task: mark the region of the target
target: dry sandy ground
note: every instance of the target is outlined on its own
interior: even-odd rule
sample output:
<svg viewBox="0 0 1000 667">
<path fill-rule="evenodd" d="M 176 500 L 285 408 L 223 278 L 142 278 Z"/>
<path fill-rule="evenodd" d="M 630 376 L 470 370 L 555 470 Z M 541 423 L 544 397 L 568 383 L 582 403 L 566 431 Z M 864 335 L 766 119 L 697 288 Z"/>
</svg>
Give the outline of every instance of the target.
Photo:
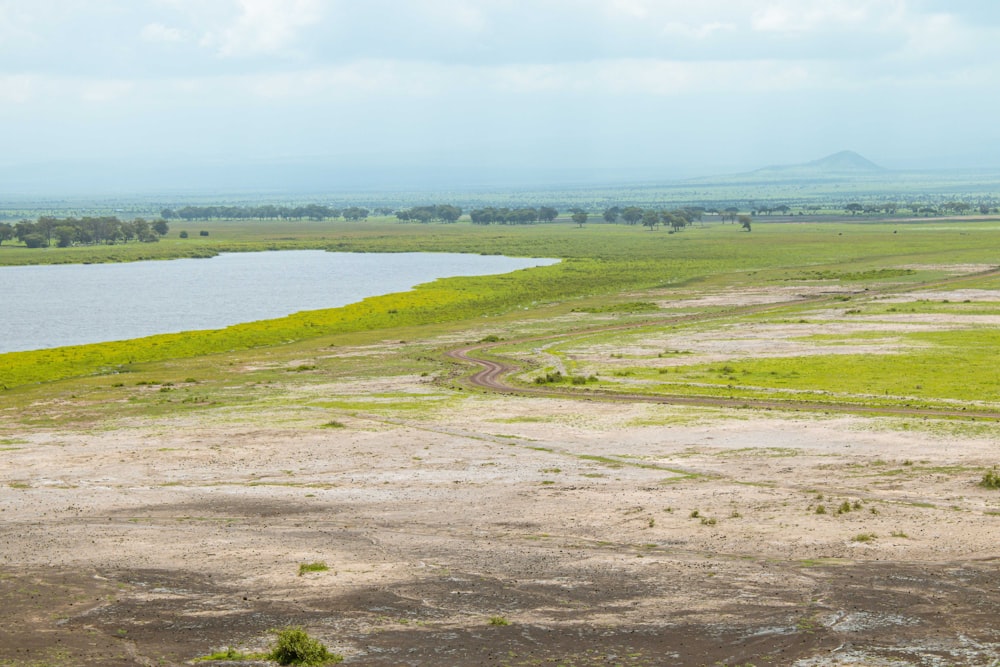
<svg viewBox="0 0 1000 667">
<path fill-rule="evenodd" d="M 0 665 L 178 665 L 226 646 L 265 651 L 275 628 L 301 624 L 354 665 L 784 665 L 804 666 L 1000 665 L 1000 493 L 977 486 L 984 470 L 999 460 L 996 425 L 640 405 L 460 393 L 442 401 L 442 390 L 417 375 L 297 386 L 295 407 L 217 408 L 145 420 L 119 419 L 84 429 L 25 426 L 7 411 L 0 416 L 0 558 Z M 434 409 L 352 414 L 308 406 L 327 394 L 366 396 L 373 391 L 441 403 Z M 299 576 L 299 564 L 321 561 L 331 569 Z M 334 417 L 344 428 L 321 428 Z"/>
<path fill-rule="evenodd" d="M 227 414 L 228 426 L 216 415 L 118 424 L 108 432 L 23 432 L 17 449 L 4 452 L 0 492 L 2 664 L 114 664 L 177 664 L 227 645 L 260 650 L 270 641 L 267 629 L 302 623 L 354 664 L 387 665 L 566 664 L 987 665 L 1000 657 L 1000 595 L 996 560 L 1000 496 L 976 486 L 982 467 L 996 459 L 996 439 L 985 433 L 966 438 L 895 429 L 905 423 L 748 413 L 729 420 L 704 410 L 472 396 L 430 420 L 345 419 L 343 429 L 321 429 L 315 416 L 279 429 L 265 425 L 290 414 Z M 298 565 L 325 561 L 331 570 L 298 576 Z M 395 389 L 420 388 L 420 378 L 400 378 Z M 504 616 L 511 625 L 490 626 L 491 616 Z"/>
</svg>

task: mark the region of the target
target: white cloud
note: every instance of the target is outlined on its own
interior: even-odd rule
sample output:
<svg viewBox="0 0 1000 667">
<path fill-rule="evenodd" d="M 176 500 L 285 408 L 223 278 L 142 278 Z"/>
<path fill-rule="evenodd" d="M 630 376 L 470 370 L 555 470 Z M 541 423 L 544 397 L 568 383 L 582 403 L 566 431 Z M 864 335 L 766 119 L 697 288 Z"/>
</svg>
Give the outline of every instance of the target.
<svg viewBox="0 0 1000 667">
<path fill-rule="evenodd" d="M 755 31 L 781 33 L 799 33 L 820 31 L 852 25 L 856 26 L 869 24 L 873 17 L 873 9 L 898 8 L 899 3 L 891 0 L 887 2 L 830 1 L 818 2 L 810 0 L 798 0 L 773 3 L 754 12 L 750 23 Z"/>
<path fill-rule="evenodd" d="M 116 101 L 128 97 L 136 87 L 135 82 L 119 80 L 98 80 L 85 82 L 80 86 L 78 96 L 85 102 L 99 104 Z"/>
<path fill-rule="evenodd" d="M 318 23 L 323 17 L 323 3 L 318 0 L 239 0 L 240 14 L 231 25 L 215 32 L 209 32 L 202 38 L 202 44 L 214 48 L 220 56 L 230 58 L 271 54 L 287 54 L 295 51 L 294 44 L 300 30 Z"/>
<path fill-rule="evenodd" d="M 158 43 L 165 43 L 180 42 L 186 39 L 185 35 L 181 30 L 174 28 L 170 28 L 160 23 L 151 23 L 144 26 L 140 34 L 141 39 L 147 42 Z"/>
<path fill-rule="evenodd" d="M 664 25 L 663 32 L 665 35 L 669 35 L 700 40 L 708 38 L 717 33 L 726 32 L 736 32 L 737 27 L 734 23 L 717 21 L 695 25 L 679 22 L 670 21 Z"/>
<path fill-rule="evenodd" d="M 32 100 L 35 96 L 37 85 L 36 77 L 23 74 L 18 74 L 14 75 L 0 75 L 0 101 L 11 104 L 24 104 Z"/>
</svg>

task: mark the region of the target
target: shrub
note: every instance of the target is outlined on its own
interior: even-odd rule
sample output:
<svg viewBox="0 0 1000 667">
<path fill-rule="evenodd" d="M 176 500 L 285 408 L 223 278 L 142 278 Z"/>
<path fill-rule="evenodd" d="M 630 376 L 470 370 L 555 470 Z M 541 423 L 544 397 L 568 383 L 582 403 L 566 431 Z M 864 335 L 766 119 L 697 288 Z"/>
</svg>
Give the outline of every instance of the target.
<svg viewBox="0 0 1000 667">
<path fill-rule="evenodd" d="M 489 619 L 489 624 L 493 626 L 506 626 L 510 624 L 506 618 L 502 616 L 494 616 Z"/>
<path fill-rule="evenodd" d="M 179 233 L 179 237 L 182 238 L 186 239 L 189 236 L 187 231 L 182 231 Z"/>
<path fill-rule="evenodd" d="M 1000 472 L 995 465 L 992 470 L 987 471 L 983 476 L 979 486 L 989 489 L 1000 489 Z"/>
<path fill-rule="evenodd" d="M 315 572 L 328 571 L 329 569 L 326 563 L 319 561 L 321 562 L 305 563 L 300 564 L 299 568 L 298 575 L 301 576 L 309 572 Z"/>
<path fill-rule="evenodd" d="M 199 236 L 204 237 L 205 237 L 209 236 L 209 232 L 205 230 L 201 230 L 200 232 L 199 230 Z"/>
<path fill-rule="evenodd" d="M 277 632 L 277 644 L 267 657 L 281 665 L 291 665 L 314 666 L 337 663 L 343 661 L 343 656 L 332 653 L 319 641 L 311 637 L 300 627 L 291 626 Z"/>
</svg>

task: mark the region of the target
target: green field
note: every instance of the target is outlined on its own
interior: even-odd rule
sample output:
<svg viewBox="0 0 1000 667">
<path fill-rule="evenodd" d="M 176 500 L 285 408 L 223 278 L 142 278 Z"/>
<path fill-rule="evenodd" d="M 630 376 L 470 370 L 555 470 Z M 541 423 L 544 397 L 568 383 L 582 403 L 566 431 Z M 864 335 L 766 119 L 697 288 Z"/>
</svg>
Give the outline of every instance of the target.
<svg viewBox="0 0 1000 667">
<path fill-rule="evenodd" d="M 168 238 L 156 244 L 32 250 L 0 246 L 0 263 L 121 261 L 184 256 L 209 256 L 217 252 L 299 248 L 360 252 L 442 251 L 561 258 L 562 263 L 498 276 L 442 279 L 407 292 L 371 298 L 349 306 L 210 331 L 165 335 L 127 341 L 0 355 L 0 386 L 7 389 L 77 377 L 106 377 L 105 383 L 159 361 L 196 367 L 212 357 L 250 349 L 260 356 L 302 340 L 307 345 L 334 344 L 346 335 L 374 340 L 419 337 L 423 332 L 516 322 L 523 332 L 555 331 L 609 321 L 655 321 L 665 314 L 660 307 L 707 291 L 831 286 L 851 291 L 823 307 L 841 309 L 831 320 L 858 322 L 902 314 L 951 316 L 959 323 L 965 318 L 996 314 L 997 304 L 918 300 L 889 304 L 874 297 L 945 279 L 958 272 L 995 266 L 1000 220 L 972 222 L 819 224 L 756 223 L 752 233 L 741 232 L 738 225 L 711 223 L 673 234 L 620 225 L 592 224 L 579 228 L 570 224 L 477 227 L 469 224 L 404 225 L 381 220 L 362 223 L 248 223 L 216 222 L 174 226 Z M 1000 400 L 996 373 L 976 373 L 976 382 L 965 380 L 975 369 L 989 367 L 998 337 L 991 326 L 959 324 L 945 331 L 885 333 L 906 350 L 883 355 L 817 354 L 769 358 L 736 358 L 733 362 L 672 365 L 666 372 L 629 359 L 616 359 L 613 368 L 592 367 L 609 389 L 626 377 L 651 392 L 740 395 L 770 394 L 786 398 L 806 392 L 832 400 L 929 401 Z M 685 326 L 683 336 L 693 337 L 724 324 L 809 321 L 818 315 L 801 304 L 778 311 Z M 868 334 L 837 334 L 823 341 L 804 326 L 801 335 L 813 345 L 848 346 Z M 629 341 L 660 333 L 609 334 L 609 345 L 629 346 Z M 955 286 L 996 288 L 997 277 L 967 279 Z M 572 339 L 568 360 L 584 339 Z M 183 228 L 192 234 L 187 240 L 176 237 Z M 711 312 L 709 305 L 683 312 Z M 553 318 L 575 318 L 570 326 Z"/>
</svg>

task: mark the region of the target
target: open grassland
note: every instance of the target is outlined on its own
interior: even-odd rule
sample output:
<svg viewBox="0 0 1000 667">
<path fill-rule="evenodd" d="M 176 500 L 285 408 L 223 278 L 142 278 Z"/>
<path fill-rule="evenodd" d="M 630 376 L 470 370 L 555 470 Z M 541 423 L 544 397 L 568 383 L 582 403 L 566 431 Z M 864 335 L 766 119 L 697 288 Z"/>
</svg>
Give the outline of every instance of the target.
<svg viewBox="0 0 1000 667">
<path fill-rule="evenodd" d="M 377 223 L 283 223 L 278 227 L 247 223 L 213 223 L 209 238 L 172 239 L 154 245 L 32 250 L 0 247 L 0 261 L 114 261 L 180 256 L 189 251 L 204 257 L 216 252 L 295 248 L 323 248 L 339 251 L 439 251 L 563 258 L 561 264 L 496 276 L 444 279 L 404 293 L 368 299 L 343 308 L 304 313 L 281 319 L 245 324 L 215 331 L 158 336 L 138 340 L 4 355 L 0 373 L 0 388 L 96 373 L 119 373 L 141 363 L 274 345 L 332 334 L 458 321 L 507 313 L 521 309 L 652 288 L 680 287 L 688 283 L 759 284 L 840 280 L 859 285 L 888 281 L 916 282 L 945 274 L 949 269 L 927 264 L 954 265 L 990 263 L 1000 223 L 963 224 L 963 232 L 917 224 L 761 225 L 751 234 L 739 232 L 735 225 L 716 224 L 671 234 L 615 225 L 594 225 L 580 229 L 559 225 L 549 225 L 481 228 L 469 225 L 408 225 Z"/>
<path fill-rule="evenodd" d="M 49 351 L 61 364 L 51 376 L 31 353 L 0 356 L 0 372 L 36 368 L 0 395 L 0 663 L 13 667 L 46 665 L 225 664 L 272 650 L 275 628 L 303 626 L 349 665 L 424 664 L 530 666 L 791 665 L 795 667 L 990 665 L 1000 660 L 995 537 L 1000 526 L 997 421 L 918 414 L 881 416 L 798 409 L 801 397 L 817 403 L 1000 409 L 995 353 L 1000 327 L 1000 282 L 995 275 L 996 222 L 957 232 L 920 225 L 756 225 L 749 235 L 728 224 L 669 234 L 616 227 L 481 229 L 453 226 L 356 228 L 351 249 L 444 249 L 562 257 L 563 264 L 493 277 L 452 279 L 344 308 L 212 332 Z M 537 394 L 484 391 L 466 383 L 472 368 L 446 355 L 453 350 L 484 345 L 478 355 L 512 367 L 505 379 Z M 598 390 L 619 394 L 772 397 L 769 409 L 594 400 Z"/>
</svg>

